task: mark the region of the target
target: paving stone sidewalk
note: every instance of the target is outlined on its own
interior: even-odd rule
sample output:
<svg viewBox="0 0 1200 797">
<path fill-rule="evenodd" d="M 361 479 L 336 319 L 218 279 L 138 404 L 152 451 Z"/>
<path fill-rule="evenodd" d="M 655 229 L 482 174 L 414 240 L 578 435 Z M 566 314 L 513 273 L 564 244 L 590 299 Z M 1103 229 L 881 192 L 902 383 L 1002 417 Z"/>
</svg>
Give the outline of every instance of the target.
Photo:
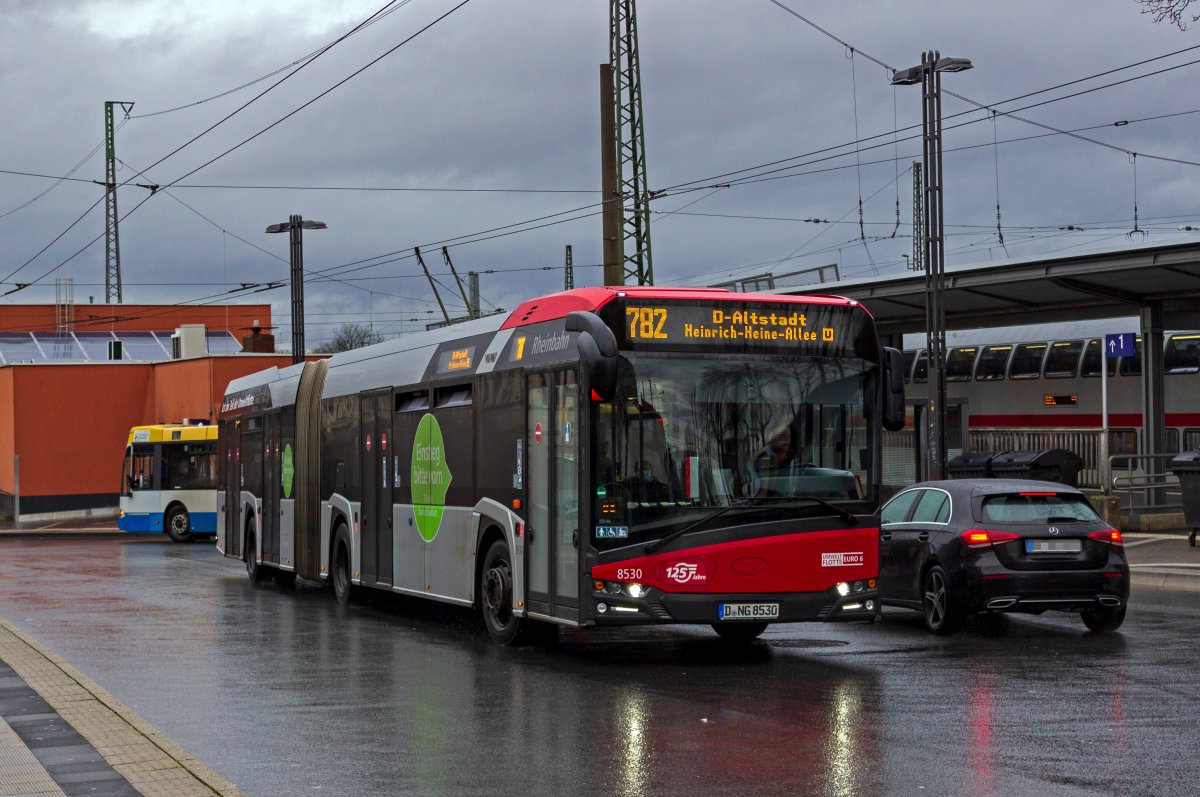
<svg viewBox="0 0 1200 797">
<path fill-rule="evenodd" d="M 60 657 L 1 618 L 0 619 L 0 678 L 0 797 L 41 797 L 45 795 L 144 795 L 148 797 L 244 797 L 243 792 L 189 754 Z"/>
</svg>

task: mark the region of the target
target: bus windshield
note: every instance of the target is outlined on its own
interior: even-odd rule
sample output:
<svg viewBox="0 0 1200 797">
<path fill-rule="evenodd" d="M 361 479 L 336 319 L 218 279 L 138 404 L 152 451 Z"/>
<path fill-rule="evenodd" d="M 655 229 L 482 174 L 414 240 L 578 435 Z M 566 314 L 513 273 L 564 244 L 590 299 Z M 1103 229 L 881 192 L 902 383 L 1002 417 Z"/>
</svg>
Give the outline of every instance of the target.
<svg viewBox="0 0 1200 797">
<path fill-rule="evenodd" d="M 600 548 L 656 539 L 710 516 L 729 522 L 750 522 L 746 513 L 779 518 L 781 510 L 794 517 L 829 513 L 814 497 L 836 503 L 860 500 L 867 475 L 870 434 L 863 401 L 876 364 L 853 358 L 754 357 L 707 354 L 703 359 L 682 355 L 627 353 L 620 360 L 617 399 L 597 406 L 596 485 L 596 543 Z"/>
</svg>

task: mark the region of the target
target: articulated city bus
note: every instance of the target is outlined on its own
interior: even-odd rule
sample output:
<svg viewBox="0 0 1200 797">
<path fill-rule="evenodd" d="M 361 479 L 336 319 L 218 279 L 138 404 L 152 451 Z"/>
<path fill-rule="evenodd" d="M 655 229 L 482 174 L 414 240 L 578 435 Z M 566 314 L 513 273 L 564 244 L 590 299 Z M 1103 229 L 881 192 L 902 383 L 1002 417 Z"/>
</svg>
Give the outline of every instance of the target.
<svg viewBox="0 0 1200 797">
<path fill-rule="evenodd" d="M 127 532 L 166 532 L 174 542 L 186 542 L 198 534 L 216 533 L 217 441 L 218 427 L 209 425 L 164 424 L 136 426 L 130 430 L 123 462 L 118 527 Z"/>
<path fill-rule="evenodd" d="M 751 640 L 773 622 L 874 619 L 877 615 L 878 525 L 882 431 L 904 424 L 900 352 L 880 347 L 871 315 L 854 300 L 830 296 L 750 296 L 717 289 L 583 288 L 528 301 L 506 316 L 492 316 L 232 381 L 221 406 L 218 548 L 227 556 L 244 560 L 251 578 L 328 580 L 341 603 L 367 587 L 479 608 L 492 639 L 506 645 L 557 624 L 578 627 L 663 623 L 709 624 L 726 639 Z"/>
</svg>

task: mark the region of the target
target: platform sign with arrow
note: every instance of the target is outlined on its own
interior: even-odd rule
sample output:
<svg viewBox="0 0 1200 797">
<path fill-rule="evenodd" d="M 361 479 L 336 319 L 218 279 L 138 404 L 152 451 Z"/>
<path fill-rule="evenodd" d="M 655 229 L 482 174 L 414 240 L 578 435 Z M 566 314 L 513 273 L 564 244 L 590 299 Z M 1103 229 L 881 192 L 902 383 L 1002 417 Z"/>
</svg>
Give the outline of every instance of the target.
<svg viewBox="0 0 1200 797">
<path fill-rule="evenodd" d="M 1135 333 L 1105 334 L 1105 353 L 1108 358 L 1120 357 L 1124 356 L 1131 357 L 1135 355 Z"/>
</svg>

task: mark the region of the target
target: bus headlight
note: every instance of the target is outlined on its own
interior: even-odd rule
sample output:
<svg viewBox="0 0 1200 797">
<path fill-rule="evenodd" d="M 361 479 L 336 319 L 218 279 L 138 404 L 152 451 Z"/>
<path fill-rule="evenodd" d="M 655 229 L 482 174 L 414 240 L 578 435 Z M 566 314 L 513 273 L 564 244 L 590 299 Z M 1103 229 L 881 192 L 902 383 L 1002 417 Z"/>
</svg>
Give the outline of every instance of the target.
<svg viewBox="0 0 1200 797">
<path fill-rule="evenodd" d="M 836 586 L 836 590 L 839 595 L 843 597 L 847 596 L 850 592 L 850 584 L 843 582 L 839 582 Z"/>
<path fill-rule="evenodd" d="M 627 585 L 626 590 L 629 596 L 636 599 L 641 597 L 643 594 L 643 588 L 641 584 L 634 583 Z"/>
</svg>

